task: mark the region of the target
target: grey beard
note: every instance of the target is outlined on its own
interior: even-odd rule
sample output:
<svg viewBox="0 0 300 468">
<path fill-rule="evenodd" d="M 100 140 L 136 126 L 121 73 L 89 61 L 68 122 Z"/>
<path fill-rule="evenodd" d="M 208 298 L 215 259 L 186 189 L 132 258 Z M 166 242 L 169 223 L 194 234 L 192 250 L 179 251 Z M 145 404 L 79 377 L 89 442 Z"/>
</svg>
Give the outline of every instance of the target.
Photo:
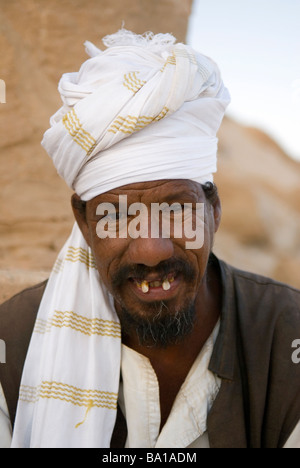
<svg viewBox="0 0 300 468">
<path fill-rule="evenodd" d="M 153 304 L 157 312 L 150 318 L 138 317 L 123 307 L 120 316 L 121 327 L 123 335 L 130 335 L 133 331 L 137 334 L 140 344 L 144 346 L 164 348 L 179 343 L 185 337 L 190 334 L 193 328 L 195 320 L 195 307 L 193 303 L 180 310 L 171 313 L 165 303 L 161 301 Z"/>
</svg>

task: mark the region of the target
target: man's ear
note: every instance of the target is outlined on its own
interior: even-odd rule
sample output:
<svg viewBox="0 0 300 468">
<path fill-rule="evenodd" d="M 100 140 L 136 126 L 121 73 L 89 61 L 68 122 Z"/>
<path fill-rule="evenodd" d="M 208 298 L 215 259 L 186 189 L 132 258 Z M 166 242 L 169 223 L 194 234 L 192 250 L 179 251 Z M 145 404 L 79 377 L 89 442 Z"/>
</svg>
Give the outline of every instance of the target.
<svg viewBox="0 0 300 468">
<path fill-rule="evenodd" d="M 76 193 L 72 195 L 71 202 L 73 212 L 77 223 L 82 233 L 84 238 L 89 246 L 90 246 L 90 242 L 89 229 L 86 217 L 86 202 L 80 199 L 80 198 Z"/>
<path fill-rule="evenodd" d="M 221 222 L 222 214 L 222 209 L 221 202 L 219 196 L 217 196 L 217 198 L 213 205 L 214 214 L 215 232 L 215 234 L 218 230 Z"/>
</svg>

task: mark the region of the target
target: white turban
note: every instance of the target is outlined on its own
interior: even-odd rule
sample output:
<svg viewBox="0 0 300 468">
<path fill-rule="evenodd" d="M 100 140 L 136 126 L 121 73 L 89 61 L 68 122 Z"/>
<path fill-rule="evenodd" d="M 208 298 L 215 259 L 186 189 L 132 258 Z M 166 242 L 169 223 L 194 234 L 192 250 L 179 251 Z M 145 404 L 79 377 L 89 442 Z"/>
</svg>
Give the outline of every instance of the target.
<svg viewBox="0 0 300 468">
<path fill-rule="evenodd" d="M 64 105 L 50 120 L 51 126 L 44 136 L 42 144 L 51 157 L 58 172 L 72 189 L 85 201 L 110 190 L 131 183 L 167 179 L 190 179 L 202 183 L 213 180 L 217 164 L 217 140 L 216 135 L 230 100 L 229 94 L 222 81 L 218 67 L 211 59 L 194 51 L 191 47 L 181 44 L 175 44 L 175 38 L 169 34 L 154 35 L 150 33 L 140 36 L 124 29 L 102 40 L 108 49 L 102 51 L 89 42 L 85 43 L 90 59 L 83 63 L 79 72 L 63 74 L 58 87 Z"/>
</svg>

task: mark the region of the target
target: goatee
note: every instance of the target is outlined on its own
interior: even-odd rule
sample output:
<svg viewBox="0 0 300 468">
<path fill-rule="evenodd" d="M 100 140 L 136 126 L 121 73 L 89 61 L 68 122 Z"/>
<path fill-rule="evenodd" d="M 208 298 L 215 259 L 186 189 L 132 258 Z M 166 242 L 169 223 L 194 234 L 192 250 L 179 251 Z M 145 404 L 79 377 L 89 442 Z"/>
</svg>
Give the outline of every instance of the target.
<svg viewBox="0 0 300 468">
<path fill-rule="evenodd" d="M 179 310 L 174 311 L 170 311 L 167 304 L 161 301 L 151 304 L 156 313 L 150 317 L 140 316 L 135 314 L 123 307 L 119 315 L 121 325 L 122 333 L 124 337 L 132 335 L 134 333 L 138 335 L 139 343 L 143 346 L 165 348 L 169 346 L 177 344 L 192 332 L 194 325 L 196 313 L 194 302 Z"/>
</svg>

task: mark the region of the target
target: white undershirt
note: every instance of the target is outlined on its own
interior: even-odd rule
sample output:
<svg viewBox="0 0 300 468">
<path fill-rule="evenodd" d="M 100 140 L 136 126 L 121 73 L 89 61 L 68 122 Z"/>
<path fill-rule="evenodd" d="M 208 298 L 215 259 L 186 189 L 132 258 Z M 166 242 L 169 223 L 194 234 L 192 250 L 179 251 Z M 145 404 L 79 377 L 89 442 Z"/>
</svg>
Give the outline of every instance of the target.
<svg viewBox="0 0 300 468">
<path fill-rule="evenodd" d="M 194 363 L 174 402 L 169 417 L 160 434 L 160 410 L 159 387 L 156 375 L 148 358 L 123 345 L 122 346 L 122 381 L 119 396 L 119 403 L 127 422 L 128 434 L 125 448 L 183 448 L 187 447 L 198 448 L 209 448 L 206 423 L 208 413 L 220 388 L 221 380 L 207 369 L 211 356 L 215 340 L 218 334 L 219 322 Z"/>
</svg>

